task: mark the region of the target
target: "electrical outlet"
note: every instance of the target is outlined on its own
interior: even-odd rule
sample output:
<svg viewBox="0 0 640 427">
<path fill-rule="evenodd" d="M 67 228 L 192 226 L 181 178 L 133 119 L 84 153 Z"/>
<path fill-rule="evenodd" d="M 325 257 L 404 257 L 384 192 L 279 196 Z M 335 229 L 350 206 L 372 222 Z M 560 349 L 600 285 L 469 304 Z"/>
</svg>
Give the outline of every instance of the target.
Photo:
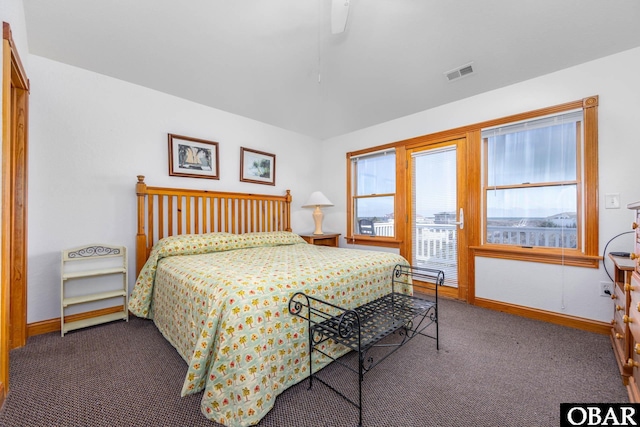
<svg viewBox="0 0 640 427">
<path fill-rule="evenodd" d="M 613 284 L 610 282 L 600 282 L 600 296 L 605 297 L 611 297 L 613 294 Z"/>
<path fill-rule="evenodd" d="M 613 193 L 609 194 L 605 194 L 605 209 L 619 209 L 620 207 L 620 194 L 618 193 Z"/>
</svg>

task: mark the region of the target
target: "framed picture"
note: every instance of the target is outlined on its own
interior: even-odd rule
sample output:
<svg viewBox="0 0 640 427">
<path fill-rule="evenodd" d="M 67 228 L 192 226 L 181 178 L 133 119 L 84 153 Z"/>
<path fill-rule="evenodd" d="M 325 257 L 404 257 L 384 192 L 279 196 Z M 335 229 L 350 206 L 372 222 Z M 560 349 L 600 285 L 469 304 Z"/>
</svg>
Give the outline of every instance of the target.
<svg viewBox="0 0 640 427">
<path fill-rule="evenodd" d="M 240 181 L 247 182 L 269 185 L 275 185 L 275 177 L 276 155 L 241 147 L 240 174 Z"/>
<path fill-rule="evenodd" d="M 213 179 L 219 179 L 219 164 L 218 143 L 216 142 L 172 134 L 168 134 L 169 154 L 169 176 L 176 176 Z"/>
</svg>

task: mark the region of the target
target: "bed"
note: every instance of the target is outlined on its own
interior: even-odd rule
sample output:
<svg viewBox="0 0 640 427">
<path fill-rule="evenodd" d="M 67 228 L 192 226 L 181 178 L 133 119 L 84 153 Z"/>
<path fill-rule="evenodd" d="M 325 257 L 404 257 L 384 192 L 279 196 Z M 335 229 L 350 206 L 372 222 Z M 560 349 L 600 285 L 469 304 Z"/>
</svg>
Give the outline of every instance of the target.
<svg viewBox="0 0 640 427">
<path fill-rule="evenodd" d="M 151 319 L 188 365 L 182 389 L 182 395 L 202 392 L 201 410 L 207 418 L 229 427 L 255 425 L 274 406 L 277 396 L 289 387 L 308 377 L 309 347 L 306 322 L 288 312 L 288 301 L 295 292 L 305 292 L 344 307 L 359 306 L 388 292 L 394 265 L 407 263 L 405 259 L 392 253 L 346 249 L 310 245 L 291 231 L 290 218 L 291 195 L 277 196 L 148 187 L 140 175 L 136 189 L 138 198 L 138 227 L 136 256 L 138 276 L 130 298 L 129 309 L 136 316 Z M 328 341 L 323 350 L 335 358 L 347 352 L 347 348 Z M 314 372 L 329 363 L 330 357 L 314 358 Z M 409 286 L 401 291 L 410 294 L 413 290 Z"/>
</svg>

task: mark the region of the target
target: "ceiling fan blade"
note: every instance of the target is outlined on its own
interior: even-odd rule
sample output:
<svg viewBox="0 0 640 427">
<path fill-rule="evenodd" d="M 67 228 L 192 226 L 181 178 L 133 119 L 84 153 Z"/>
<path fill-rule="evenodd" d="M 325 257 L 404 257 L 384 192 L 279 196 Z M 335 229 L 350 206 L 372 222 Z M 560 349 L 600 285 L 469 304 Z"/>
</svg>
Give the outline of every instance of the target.
<svg viewBox="0 0 640 427">
<path fill-rule="evenodd" d="M 331 28 L 332 34 L 339 34 L 345 31 L 349 10 L 350 0 L 332 0 L 331 15 Z"/>
</svg>

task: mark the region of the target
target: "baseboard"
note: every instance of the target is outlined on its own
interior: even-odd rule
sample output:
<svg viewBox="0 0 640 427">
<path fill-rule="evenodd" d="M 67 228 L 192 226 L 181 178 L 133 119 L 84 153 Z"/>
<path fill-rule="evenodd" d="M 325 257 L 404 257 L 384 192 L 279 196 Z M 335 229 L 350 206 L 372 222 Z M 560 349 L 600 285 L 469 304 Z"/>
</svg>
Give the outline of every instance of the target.
<svg viewBox="0 0 640 427">
<path fill-rule="evenodd" d="M 607 335 L 611 332 L 611 324 L 607 322 L 603 322 L 579 317 L 571 316 L 543 310 L 496 301 L 479 298 L 475 298 L 474 305 L 481 307 L 542 321 L 591 332 Z"/>
<path fill-rule="evenodd" d="M 609 334 L 611 326 L 609 322 L 603 322 L 577 317 L 565 315 L 553 312 L 486 299 L 476 298 L 474 305 L 485 308 L 560 325 L 605 335 Z M 27 324 L 27 336 L 33 336 L 41 334 L 60 331 L 60 318 Z M 122 306 L 116 306 L 107 308 L 73 315 L 68 316 L 69 321 L 79 320 L 117 312 L 122 310 Z"/>
<path fill-rule="evenodd" d="M 53 332 L 59 332 L 61 329 L 61 318 L 56 318 L 33 323 L 27 325 L 27 337 Z M 66 321 L 73 321 L 86 319 L 119 312 L 123 311 L 123 305 L 111 307 L 80 313 L 72 315 L 66 316 Z"/>
</svg>

